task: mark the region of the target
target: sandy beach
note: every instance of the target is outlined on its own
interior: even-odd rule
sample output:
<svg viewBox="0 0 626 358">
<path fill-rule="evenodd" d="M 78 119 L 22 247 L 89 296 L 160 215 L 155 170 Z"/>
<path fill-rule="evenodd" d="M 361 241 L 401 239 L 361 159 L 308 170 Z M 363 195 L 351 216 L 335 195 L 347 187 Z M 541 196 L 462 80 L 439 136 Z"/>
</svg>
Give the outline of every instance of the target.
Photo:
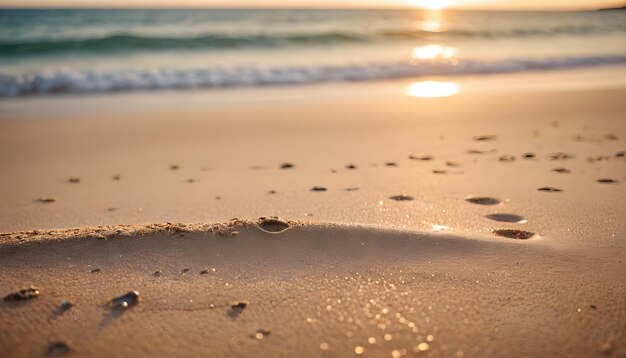
<svg viewBox="0 0 626 358">
<path fill-rule="evenodd" d="M 0 357 L 74 354 L 78 356 L 266 356 L 338 357 L 358 355 L 374 357 L 626 356 L 625 209 L 626 91 L 623 87 L 582 89 L 506 87 L 519 78 L 487 79 L 493 85 L 481 87 L 471 78 L 460 78 L 461 93 L 447 98 L 423 99 L 405 95 L 409 81 L 328 85 L 299 88 L 240 89 L 218 93 L 204 91 L 51 98 L 30 98 L 1 104 L 0 137 L 0 284 L 2 297 L 32 286 L 38 290 L 36 297 L 15 301 L 10 296 L 0 304 Z M 112 298 L 136 290 L 140 295 L 121 310 L 112 306 Z M 543 77 L 558 84 L 560 76 L 577 76 L 568 72 Z"/>
</svg>

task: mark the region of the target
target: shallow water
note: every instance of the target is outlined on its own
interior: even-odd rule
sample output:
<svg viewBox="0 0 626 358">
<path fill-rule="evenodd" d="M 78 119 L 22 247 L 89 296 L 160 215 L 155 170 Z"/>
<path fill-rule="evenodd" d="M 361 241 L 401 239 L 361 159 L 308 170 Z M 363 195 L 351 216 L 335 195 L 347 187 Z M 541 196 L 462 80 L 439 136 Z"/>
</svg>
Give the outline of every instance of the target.
<svg viewBox="0 0 626 358">
<path fill-rule="evenodd" d="M 519 13 L 503 12 L 437 12 L 406 10 L 59 10 L 1 10 L 0 15 L 0 96 L 19 96 L 35 94 L 108 92 L 112 91 L 193 88 L 220 88 L 240 86 L 294 85 L 324 82 L 381 80 L 391 78 L 520 72 L 580 67 L 597 67 L 626 64 L 626 49 L 620 45 L 626 42 L 626 15 L 622 12 Z"/>
</svg>

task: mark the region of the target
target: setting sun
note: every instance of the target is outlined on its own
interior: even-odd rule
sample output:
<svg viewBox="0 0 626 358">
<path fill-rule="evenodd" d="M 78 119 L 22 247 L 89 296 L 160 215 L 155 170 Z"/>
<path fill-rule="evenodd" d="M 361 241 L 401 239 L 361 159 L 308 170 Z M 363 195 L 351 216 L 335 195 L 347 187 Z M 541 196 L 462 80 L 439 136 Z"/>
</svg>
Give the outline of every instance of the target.
<svg viewBox="0 0 626 358">
<path fill-rule="evenodd" d="M 445 8 L 451 5 L 452 1 L 450 0 L 413 0 L 412 3 L 419 7 L 420 7 L 431 10 L 440 10 Z"/>
</svg>

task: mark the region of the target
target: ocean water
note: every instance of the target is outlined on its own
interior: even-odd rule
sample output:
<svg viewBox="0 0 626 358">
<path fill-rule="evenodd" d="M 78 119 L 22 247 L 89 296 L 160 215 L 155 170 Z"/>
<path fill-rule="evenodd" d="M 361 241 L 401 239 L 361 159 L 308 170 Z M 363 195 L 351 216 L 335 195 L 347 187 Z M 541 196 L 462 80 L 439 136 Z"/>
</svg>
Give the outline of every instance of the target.
<svg viewBox="0 0 626 358">
<path fill-rule="evenodd" d="M 0 97 L 122 91 L 206 88 L 217 90 L 228 87 L 251 86 L 304 85 L 311 83 L 378 80 L 430 76 L 455 76 L 467 74 L 488 74 L 626 65 L 626 11 L 546 13 L 536 12 L 481 12 L 402 10 L 46 10 L 0 10 Z"/>
</svg>

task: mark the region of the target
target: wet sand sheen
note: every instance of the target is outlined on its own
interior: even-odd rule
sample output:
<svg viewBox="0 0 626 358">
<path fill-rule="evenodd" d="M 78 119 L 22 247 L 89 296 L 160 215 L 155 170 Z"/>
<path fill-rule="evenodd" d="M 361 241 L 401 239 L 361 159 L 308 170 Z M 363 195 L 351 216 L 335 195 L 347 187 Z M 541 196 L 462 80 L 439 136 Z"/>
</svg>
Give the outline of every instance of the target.
<svg viewBox="0 0 626 358">
<path fill-rule="evenodd" d="M 591 291 L 584 297 L 573 295 L 581 275 L 563 276 L 551 283 L 556 290 L 543 290 L 534 276 L 549 272 L 552 265 L 561 260 L 584 263 L 585 258 L 563 252 L 557 257 L 553 249 L 540 245 L 541 240 L 523 241 L 496 237 L 476 238 L 442 234 L 379 229 L 364 227 L 298 223 L 270 217 L 255 222 L 240 220 L 210 225 L 173 224 L 111 227 L 4 235 L 0 247 L 0 256 L 5 258 L 7 274 L 0 277 L 0 287 L 17 290 L 32 284 L 39 292 L 36 297 L 20 302 L 1 302 L 0 317 L 4 323 L 23 322 L 0 331 L 7 344 L 1 347 L 0 355 L 39 355 L 51 349 L 81 355 L 126 355 L 181 354 L 174 348 L 182 344 L 186 353 L 243 356 L 275 356 L 282 355 L 319 356 L 323 350 L 329 356 L 349 356 L 357 346 L 372 356 L 388 356 L 393 350 L 410 352 L 426 351 L 436 355 L 469 354 L 485 330 L 498 341 L 482 347 L 483 353 L 521 356 L 515 343 L 521 335 L 535 343 L 523 353 L 559 351 L 561 343 L 574 347 L 580 352 L 594 352 L 622 328 L 614 322 L 608 324 L 587 310 L 589 305 L 600 306 L 608 314 L 620 308 L 606 303 L 626 293 L 623 288 L 603 293 Z M 592 341 L 575 340 L 571 332 L 594 330 L 602 325 L 604 332 Z M 466 272 L 476 261 L 498 269 L 496 274 Z M 481 318 L 497 314 L 503 317 L 516 317 L 493 332 L 493 322 Z M 562 313 L 548 322 L 542 318 L 556 309 Z M 55 314 L 60 302 L 73 302 L 60 314 Z M 566 321 L 571 326 L 566 335 L 557 333 Z M 545 328 L 557 332 L 549 337 L 539 333 Z M 531 264 L 533 275 L 518 271 Z M 88 272 L 91 267 L 103 268 L 96 276 Z M 124 344 L 141 336 L 138 344 Z M 520 317 L 516 312 L 522 308 L 528 313 Z M 580 313 L 581 299 L 588 305 Z M 477 329 L 468 331 L 464 325 L 471 324 Z M 521 292 L 517 280 L 526 283 Z M 585 321 L 571 320 L 583 314 Z M 446 296 L 435 294 L 444 288 Z M 573 291 L 570 295 L 553 293 Z M 29 262 L 40 263 L 34 269 Z M 259 227 L 272 229 L 269 234 Z"/>
</svg>

